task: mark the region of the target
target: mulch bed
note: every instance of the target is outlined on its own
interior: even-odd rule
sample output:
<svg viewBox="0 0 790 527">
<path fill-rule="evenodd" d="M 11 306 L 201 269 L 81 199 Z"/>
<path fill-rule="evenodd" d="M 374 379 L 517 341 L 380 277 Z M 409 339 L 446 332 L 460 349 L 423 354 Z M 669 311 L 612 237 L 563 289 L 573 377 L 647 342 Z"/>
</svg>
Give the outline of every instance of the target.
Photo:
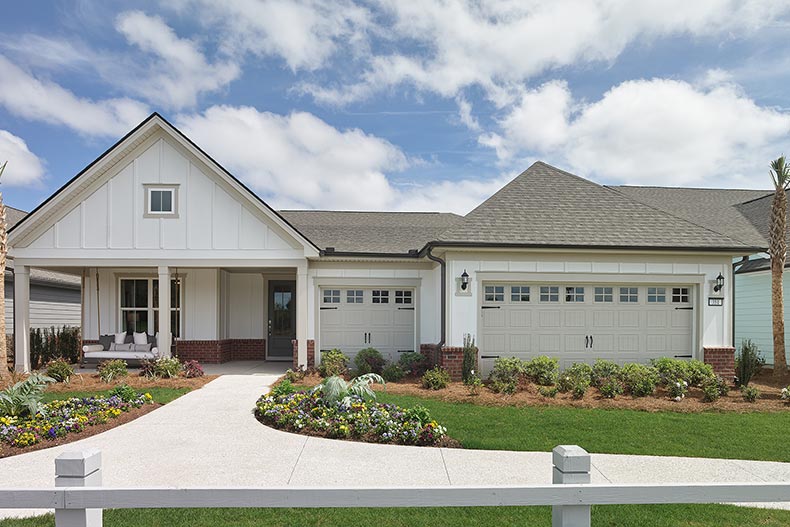
<svg viewBox="0 0 790 527">
<path fill-rule="evenodd" d="M 151 379 L 139 376 L 136 372 L 132 372 L 127 376 L 114 380 L 110 383 L 105 383 L 94 373 L 75 373 L 71 378 L 69 383 L 58 383 L 49 385 L 46 391 L 55 393 L 89 391 L 104 391 L 109 390 L 121 384 L 126 384 L 139 391 L 150 388 L 171 388 L 176 389 L 183 388 L 196 389 L 219 377 L 215 375 L 205 375 L 201 377 L 188 379 L 181 377 L 173 379 Z M 25 378 L 20 375 L 15 375 L 12 384 Z M 0 380 L 0 390 L 6 386 Z"/>
<path fill-rule="evenodd" d="M 677 402 L 670 399 L 665 389 L 659 387 L 653 397 L 633 397 L 629 395 L 621 395 L 614 399 L 604 399 L 596 388 L 590 387 L 582 400 L 573 400 L 569 393 L 559 393 L 553 398 L 544 397 L 538 393 L 538 386 L 533 384 L 522 384 L 516 394 L 510 395 L 496 393 L 485 387 L 480 388 L 477 395 L 470 395 L 467 387 L 460 382 L 453 382 L 445 389 L 436 391 L 423 388 L 418 378 L 407 378 L 399 382 L 389 382 L 386 386 L 374 385 L 372 389 L 393 394 L 435 399 L 453 403 L 468 403 L 486 406 L 559 407 L 611 409 L 628 409 L 654 412 L 663 411 L 690 413 L 709 411 L 734 412 L 773 412 L 790 411 L 790 405 L 780 399 L 781 389 L 790 383 L 790 377 L 776 381 L 772 378 L 771 371 L 767 369 L 749 383 L 760 391 L 760 398 L 754 403 L 744 402 L 739 389 L 731 385 L 729 394 L 712 403 L 704 402 L 702 391 L 698 388 L 690 388 L 684 400 Z M 310 374 L 297 384 L 310 386 L 320 383 L 322 379 L 318 374 Z"/>
<path fill-rule="evenodd" d="M 33 445 L 25 447 L 16 447 L 5 444 L 0 445 L 0 458 L 8 457 L 70 443 L 76 441 L 101 433 L 110 429 L 129 422 L 158 408 L 164 405 L 156 404 L 146 404 L 138 408 L 133 408 L 104 423 L 87 427 L 83 431 L 76 433 L 71 433 L 63 437 L 52 440 L 45 440 Z"/>
</svg>

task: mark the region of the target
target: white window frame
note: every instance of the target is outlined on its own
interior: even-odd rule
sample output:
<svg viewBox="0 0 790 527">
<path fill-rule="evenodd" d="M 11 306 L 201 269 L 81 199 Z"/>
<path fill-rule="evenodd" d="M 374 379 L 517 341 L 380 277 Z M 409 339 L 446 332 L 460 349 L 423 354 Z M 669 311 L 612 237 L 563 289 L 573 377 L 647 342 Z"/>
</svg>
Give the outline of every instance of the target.
<svg viewBox="0 0 790 527">
<path fill-rule="evenodd" d="M 127 331 L 124 313 L 128 311 L 147 311 L 148 319 L 148 326 L 147 330 L 148 334 L 154 336 L 156 332 L 155 328 L 158 323 L 159 308 L 154 306 L 154 290 L 153 285 L 154 281 L 158 281 L 158 277 L 138 276 L 118 276 L 117 283 L 118 332 L 123 332 Z M 147 281 L 147 305 L 144 307 L 122 307 L 123 293 L 123 281 Z M 184 313 L 183 309 L 184 301 L 184 280 L 183 276 L 179 276 L 179 278 L 171 277 L 171 282 L 178 280 L 179 284 L 178 288 L 179 296 L 176 308 L 171 297 L 171 312 L 178 312 L 178 334 L 173 336 L 179 338 L 183 338 L 184 332 Z M 133 331 L 137 331 L 135 327 Z"/>
<path fill-rule="evenodd" d="M 341 303 L 341 289 L 336 289 L 329 288 L 322 290 L 322 304 L 337 304 Z"/>
<path fill-rule="evenodd" d="M 531 286 L 525 285 L 510 285 L 510 297 L 511 303 L 527 303 L 531 301 Z"/>
<path fill-rule="evenodd" d="M 560 286 L 556 285 L 544 285 L 539 287 L 539 297 L 541 303 L 558 303 L 560 300 Z"/>
<path fill-rule="evenodd" d="M 346 304 L 364 304 L 364 290 L 358 289 L 347 289 L 346 292 Z"/>
<path fill-rule="evenodd" d="M 618 290 L 618 295 L 619 303 L 624 304 L 634 304 L 639 303 L 639 287 L 625 286 L 621 286 Z M 623 290 L 627 291 L 623 294 Z"/>
<path fill-rule="evenodd" d="M 691 303 L 691 288 L 687 286 L 673 286 L 671 293 L 671 303 L 678 304 L 687 304 Z M 675 294 L 676 289 L 679 293 Z M 678 300 L 675 299 L 677 296 Z"/>
<path fill-rule="evenodd" d="M 655 304 L 666 303 L 667 294 L 666 293 L 666 287 L 652 286 L 647 287 L 647 293 L 646 297 L 649 304 Z"/>
<path fill-rule="evenodd" d="M 381 305 L 382 304 L 389 304 L 390 297 L 389 290 L 385 289 L 373 289 L 372 292 L 372 303 Z"/>
<path fill-rule="evenodd" d="M 178 218 L 178 189 L 179 185 L 175 184 L 144 184 L 145 203 L 144 216 L 148 218 Z M 152 192 L 170 192 L 171 196 L 171 204 L 172 210 L 168 211 L 152 211 Z"/>
<path fill-rule="evenodd" d="M 595 286 L 594 289 L 594 295 L 593 295 L 595 303 L 614 303 L 614 286 Z"/>
<path fill-rule="evenodd" d="M 396 304 L 409 305 L 413 305 L 413 291 L 404 289 L 395 290 L 394 303 Z"/>
<path fill-rule="evenodd" d="M 565 286 L 565 292 L 564 297 L 566 303 L 584 303 L 585 299 L 585 288 L 582 286 Z"/>
<path fill-rule="evenodd" d="M 484 298 L 484 302 L 497 303 L 504 303 L 505 299 L 505 286 L 502 284 L 485 284 L 483 290 Z"/>
</svg>

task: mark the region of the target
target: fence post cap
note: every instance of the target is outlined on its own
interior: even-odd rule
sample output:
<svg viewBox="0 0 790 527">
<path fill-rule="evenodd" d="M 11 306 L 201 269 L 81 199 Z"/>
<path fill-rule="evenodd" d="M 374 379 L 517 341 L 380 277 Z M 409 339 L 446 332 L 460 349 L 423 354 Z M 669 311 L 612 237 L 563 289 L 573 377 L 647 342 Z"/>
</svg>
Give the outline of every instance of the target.
<svg viewBox="0 0 790 527">
<path fill-rule="evenodd" d="M 61 453 L 55 460 L 56 476 L 77 477 L 84 477 L 100 469 L 101 467 L 101 451 L 94 448 L 78 451 L 70 451 Z"/>
<path fill-rule="evenodd" d="M 556 468 L 562 472 L 589 472 L 591 467 L 590 456 L 588 452 L 579 446 L 575 445 L 559 445 L 553 449 L 553 463 Z"/>
</svg>

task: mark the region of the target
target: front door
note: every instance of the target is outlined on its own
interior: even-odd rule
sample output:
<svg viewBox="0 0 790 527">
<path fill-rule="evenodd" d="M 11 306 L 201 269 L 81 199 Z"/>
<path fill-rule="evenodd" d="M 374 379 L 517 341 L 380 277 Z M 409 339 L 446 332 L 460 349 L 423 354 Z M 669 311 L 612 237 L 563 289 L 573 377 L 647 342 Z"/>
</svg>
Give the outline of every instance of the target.
<svg viewBox="0 0 790 527">
<path fill-rule="evenodd" d="M 268 333 L 267 358 L 275 360 L 291 360 L 293 356 L 293 349 L 292 340 L 296 338 L 296 306 L 295 281 L 269 281 L 268 316 Z"/>
</svg>

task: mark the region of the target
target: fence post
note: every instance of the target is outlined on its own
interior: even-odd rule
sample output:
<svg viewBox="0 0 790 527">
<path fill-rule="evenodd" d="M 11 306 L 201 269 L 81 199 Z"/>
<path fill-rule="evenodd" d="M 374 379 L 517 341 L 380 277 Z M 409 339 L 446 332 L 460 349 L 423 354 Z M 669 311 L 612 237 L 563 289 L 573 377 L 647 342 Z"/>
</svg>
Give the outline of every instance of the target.
<svg viewBox="0 0 790 527">
<path fill-rule="evenodd" d="M 589 453 L 577 445 L 561 445 L 553 448 L 553 484 L 589 484 L 591 463 Z M 564 505 L 562 506 L 552 506 L 552 527 L 591 527 L 591 509 L 589 505 Z"/>
<path fill-rule="evenodd" d="M 96 449 L 88 449 L 83 451 L 62 453 L 55 459 L 55 487 L 94 487 L 101 486 L 101 452 Z M 103 527 L 103 509 L 55 509 L 55 527 Z"/>
</svg>

